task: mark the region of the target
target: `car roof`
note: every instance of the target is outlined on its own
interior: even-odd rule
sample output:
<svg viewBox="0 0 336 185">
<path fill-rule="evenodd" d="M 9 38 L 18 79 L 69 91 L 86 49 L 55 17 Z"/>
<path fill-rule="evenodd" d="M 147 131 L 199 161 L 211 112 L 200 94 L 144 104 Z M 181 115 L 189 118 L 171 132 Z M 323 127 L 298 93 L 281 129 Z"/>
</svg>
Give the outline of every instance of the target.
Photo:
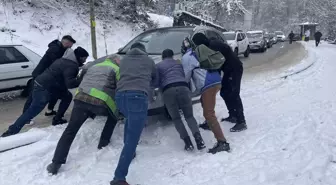
<svg viewBox="0 0 336 185">
<path fill-rule="evenodd" d="M 263 33 L 263 31 L 261 30 L 256 30 L 252 31 L 248 31 L 247 33 Z"/>
<path fill-rule="evenodd" d="M 233 34 L 238 33 L 233 31 L 229 31 L 227 32 L 223 32 L 223 34 Z"/>
<path fill-rule="evenodd" d="M 0 45 L 0 47 L 9 47 L 18 46 L 22 46 L 24 45 L 16 44 L 8 44 L 4 45 Z"/>
</svg>

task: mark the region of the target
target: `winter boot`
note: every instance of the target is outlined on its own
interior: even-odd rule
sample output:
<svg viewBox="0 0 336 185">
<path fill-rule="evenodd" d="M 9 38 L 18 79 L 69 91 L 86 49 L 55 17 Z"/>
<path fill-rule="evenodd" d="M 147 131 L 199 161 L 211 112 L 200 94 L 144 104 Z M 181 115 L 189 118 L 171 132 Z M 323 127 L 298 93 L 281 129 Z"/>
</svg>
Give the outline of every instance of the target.
<svg viewBox="0 0 336 185">
<path fill-rule="evenodd" d="M 114 180 L 110 182 L 110 185 L 131 185 L 126 182 L 127 181 L 118 180 Z"/>
<path fill-rule="evenodd" d="M 55 175 L 57 174 L 59 170 L 62 165 L 63 164 L 61 164 L 52 163 L 48 165 L 47 168 L 48 173 L 52 173 L 50 174 Z"/>
<path fill-rule="evenodd" d="M 229 152 L 230 151 L 230 147 L 229 143 L 228 143 L 225 141 L 218 141 L 213 148 L 209 149 L 208 153 L 215 154 L 219 152 L 225 151 Z"/>
<path fill-rule="evenodd" d="M 202 150 L 202 149 L 206 148 L 205 144 L 201 135 L 198 131 L 197 133 L 194 134 L 194 136 L 197 147 L 198 150 Z"/>
<path fill-rule="evenodd" d="M 16 133 L 14 133 L 9 130 L 5 131 L 1 136 L 2 137 L 6 137 L 14 135 Z"/>
<path fill-rule="evenodd" d="M 67 120 L 66 120 L 62 118 L 58 118 L 54 117 L 53 120 L 52 125 L 54 126 L 63 124 L 67 123 Z"/>
<path fill-rule="evenodd" d="M 233 116 L 230 116 L 226 118 L 222 118 L 221 121 L 222 122 L 228 122 L 233 123 L 237 123 L 237 118 Z"/>
<path fill-rule="evenodd" d="M 183 139 L 185 144 L 185 150 L 187 151 L 191 151 L 195 148 L 194 147 L 189 136 Z"/>
<path fill-rule="evenodd" d="M 205 130 L 211 130 L 207 122 L 208 121 L 204 121 L 203 123 L 199 125 L 199 127 Z"/>
<path fill-rule="evenodd" d="M 100 140 L 98 145 L 98 149 L 100 150 L 108 145 L 110 142 L 109 140 Z"/>
<path fill-rule="evenodd" d="M 48 110 L 45 112 L 45 116 L 52 116 L 57 114 L 57 112 L 53 110 Z"/>
<path fill-rule="evenodd" d="M 241 122 L 243 123 L 238 123 L 233 127 L 230 129 L 230 132 L 240 132 L 246 130 L 247 128 L 246 122 Z"/>
</svg>

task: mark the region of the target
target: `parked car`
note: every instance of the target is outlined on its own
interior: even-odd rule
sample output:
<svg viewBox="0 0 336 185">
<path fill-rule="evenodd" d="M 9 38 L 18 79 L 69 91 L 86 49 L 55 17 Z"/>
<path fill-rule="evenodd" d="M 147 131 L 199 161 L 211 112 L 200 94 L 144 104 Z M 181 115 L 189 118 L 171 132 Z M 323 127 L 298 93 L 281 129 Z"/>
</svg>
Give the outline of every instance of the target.
<svg viewBox="0 0 336 185">
<path fill-rule="evenodd" d="M 0 92 L 6 92 L 14 90 L 18 90 L 25 89 L 22 93 L 23 96 L 28 96 L 30 89 L 29 83 L 31 82 L 32 76 L 31 77 L 32 72 L 35 68 L 41 59 L 41 56 L 37 54 L 31 50 L 22 45 L 0 45 Z"/>
<path fill-rule="evenodd" d="M 250 53 L 249 41 L 245 33 L 241 31 L 236 31 L 232 32 L 223 32 L 225 38 L 232 49 L 236 54 L 237 56 L 240 54 L 244 54 L 245 57 L 248 57 Z"/>
<path fill-rule="evenodd" d="M 270 33 L 266 33 L 265 36 L 266 41 L 267 45 L 267 48 L 271 48 L 274 44 L 274 40 L 272 35 Z"/>
<path fill-rule="evenodd" d="M 265 52 L 267 49 L 267 42 L 265 38 L 265 32 L 261 30 L 256 30 L 258 31 L 248 31 L 246 34 L 249 40 L 250 48 L 252 50 L 257 50 L 263 52 Z"/>
<path fill-rule="evenodd" d="M 301 35 L 300 33 L 294 33 L 293 41 L 298 41 L 302 40 Z"/>
<path fill-rule="evenodd" d="M 277 40 L 283 42 L 284 42 L 286 38 L 285 34 L 281 31 L 275 31 L 276 37 L 277 35 Z"/>
<path fill-rule="evenodd" d="M 269 33 L 272 35 L 273 43 L 276 44 L 278 43 L 277 36 L 276 37 L 275 33 Z"/>
<path fill-rule="evenodd" d="M 139 42 L 145 45 L 147 52 L 152 59 L 157 63 L 161 62 L 161 54 L 163 50 L 168 48 L 173 50 L 175 55 L 174 58 L 177 59 L 181 59 L 181 48 L 183 40 L 187 37 L 191 39 L 195 34 L 200 32 L 205 34 L 209 39 L 215 38 L 225 43 L 227 43 L 224 36 L 221 31 L 215 29 L 211 27 L 199 26 L 196 27 L 192 26 L 184 27 L 170 27 L 154 29 L 143 32 L 132 40 L 122 48 L 119 49 L 117 53 L 122 58 L 130 48 L 133 43 Z M 164 113 L 168 116 L 166 109 L 163 102 L 161 92 L 156 89 L 149 94 L 149 107 L 148 116 L 152 115 Z M 199 94 L 193 94 L 193 103 L 199 102 Z M 102 61 L 107 57 L 101 57 L 103 58 L 97 60 Z M 87 65 L 93 65 L 88 63 Z"/>
</svg>

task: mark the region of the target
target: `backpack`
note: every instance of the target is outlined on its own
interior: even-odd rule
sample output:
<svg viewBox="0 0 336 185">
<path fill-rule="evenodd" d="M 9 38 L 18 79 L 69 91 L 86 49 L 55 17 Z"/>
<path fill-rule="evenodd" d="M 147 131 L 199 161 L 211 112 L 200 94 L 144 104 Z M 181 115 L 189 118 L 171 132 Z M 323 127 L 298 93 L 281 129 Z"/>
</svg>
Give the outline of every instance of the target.
<svg viewBox="0 0 336 185">
<path fill-rule="evenodd" d="M 221 68 L 225 61 L 225 57 L 218 51 L 214 51 L 209 48 L 203 44 L 200 45 L 195 48 L 195 53 L 200 64 L 200 68 L 208 70 L 217 70 Z"/>
</svg>

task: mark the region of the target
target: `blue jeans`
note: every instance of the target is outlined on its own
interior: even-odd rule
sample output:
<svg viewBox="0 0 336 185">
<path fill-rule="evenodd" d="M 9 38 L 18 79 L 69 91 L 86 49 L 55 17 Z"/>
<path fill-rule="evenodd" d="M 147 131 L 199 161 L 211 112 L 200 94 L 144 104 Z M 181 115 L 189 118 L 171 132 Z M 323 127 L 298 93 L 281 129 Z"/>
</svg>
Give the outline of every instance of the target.
<svg viewBox="0 0 336 185">
<path fill-rule="evenodd" d="M 32 94 L 32 100 L 31 104 L 27 110 L 15 121 L 15 123 L 10 126 L 9 127 L 8 131 L 9 129 L 10 133 L 15 134 L 19 133 L 23 126 L 27 123 L 32 119 L 38 115 L 45 107 L 48 103 L 50 98 L 50 93 L 45 89 L 41 86 L 35 83 L 34 84 L 34 88 Z"/>
<path fill-rule="evenodd" d="M 125 180 L 128 173 L 128 169 L 136 151 L 137 146 L 143 129 L 147 118 L 148 102 L 148 96 L 144 92 L 140 91 L 123 91 L 121 92 L 117 92 L 115 97 L 118 109 L 123 114 L 125 118 L 124 139 L 124 146 L 122 150 L 116 170 L 114 176 L 115 174 L 114 180 Z"/>
</svg>

